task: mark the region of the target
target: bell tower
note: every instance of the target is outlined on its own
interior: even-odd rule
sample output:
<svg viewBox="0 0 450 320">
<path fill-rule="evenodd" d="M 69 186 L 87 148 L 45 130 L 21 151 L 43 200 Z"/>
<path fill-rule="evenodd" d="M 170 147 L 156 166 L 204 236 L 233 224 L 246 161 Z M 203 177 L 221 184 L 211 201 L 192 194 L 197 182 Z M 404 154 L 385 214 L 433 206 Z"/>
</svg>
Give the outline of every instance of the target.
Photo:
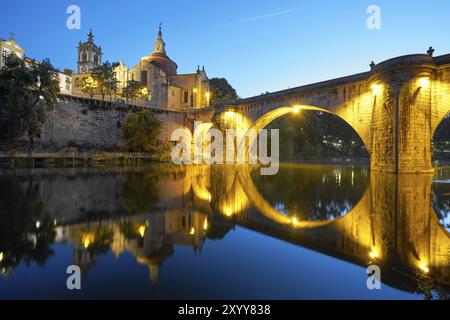
<svg viewBox="0 0 450 320">
<path fill-rule="evenodd" d="M 94 43 L 94 36 L 91 30 L 89 31 L 87 42 L 83 43 L 79 42 L 78 51 L 78 74 L 90 73 L 93 68 L 102 64 L 102 49 Z"/>
<path fill-rule="evenodd" d="M 159 26 L 159 30 L 157 39 L 155 40 L 154 53 L 166 54 L 165 48 L 165 44 L 163 40 L 162 33 L 162 25 L 160 22 Z"/>
</svg>

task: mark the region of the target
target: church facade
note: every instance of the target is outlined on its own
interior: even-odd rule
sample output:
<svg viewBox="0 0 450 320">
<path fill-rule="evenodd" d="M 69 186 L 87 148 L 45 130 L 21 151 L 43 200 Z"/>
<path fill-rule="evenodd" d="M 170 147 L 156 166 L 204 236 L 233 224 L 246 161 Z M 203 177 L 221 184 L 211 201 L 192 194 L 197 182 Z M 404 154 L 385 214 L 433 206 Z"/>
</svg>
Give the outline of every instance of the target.
<svg viewBox="0 0 450 320">
<path fill-rule="evenodd" d="M 162 29 L 160 25 L 158 34 L 154 44 L 154 48 L 152 53 L 141 58 L 137 64 L 130 68 L 125 64 L 123 60 L 114 68 L 115 75 L 118 82 L 118 91 L 116 100 L 126 100 L 120 96 L 129 81 L 133 80 L 139 82 L 147 87 L 150 97 L 149 101 L 142 101 L 139 103 L 146 107 L 172 110 L 185 111 L 208 107 L 210 102 L 210 93 L 209 80 L 204 69 L 199 67 L 195 72 L 188 74 L 177 74 L 178 65 L 168 57 L 166 50 L 166 45 L 163 39 Z M 94 37 L 91 31 L 88 36 L 88 41 L 84 43 L 80 43 L 78 47 L 78 73 L 73 75 L 73 87 L 72 92 L 74 96 L 86 96 L 81 89 L 87 78 L 90 78 L 90 73 L 95 66 L 101 65 L 103 57 L 102 49 L 93 42 Z"/>
</svg>

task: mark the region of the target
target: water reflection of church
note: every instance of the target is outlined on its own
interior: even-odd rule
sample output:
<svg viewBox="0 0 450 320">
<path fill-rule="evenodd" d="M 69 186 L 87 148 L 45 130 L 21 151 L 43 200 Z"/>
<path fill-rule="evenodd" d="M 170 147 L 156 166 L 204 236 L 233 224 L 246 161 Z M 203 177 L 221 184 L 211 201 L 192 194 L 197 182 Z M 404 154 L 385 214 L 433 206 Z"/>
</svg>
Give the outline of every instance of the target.
<svg viewBox="0 0 450 320">
<path fill-rule="evenodd" d="M 152 283 L 156 284 L 159 274 L 159 270 L 163 263 L 173 255 L 174 246 L 191 246 L 195 252 L 201 251 L 208 225 L 208 220 L 206 215 L 191 211 L 187 210 L 171 210 L 147 214 L 136 219 L 107 220 L 83 224 L 58 227 L 56 241 L 75 244 L 74 259 L 74 264 L 79 265 L 85 274 L 95 265 L 98 255 L 112 251 L 118 259 L 124 252 L 130 252 L 140 264 L 148 266 Z"/>
</svg>

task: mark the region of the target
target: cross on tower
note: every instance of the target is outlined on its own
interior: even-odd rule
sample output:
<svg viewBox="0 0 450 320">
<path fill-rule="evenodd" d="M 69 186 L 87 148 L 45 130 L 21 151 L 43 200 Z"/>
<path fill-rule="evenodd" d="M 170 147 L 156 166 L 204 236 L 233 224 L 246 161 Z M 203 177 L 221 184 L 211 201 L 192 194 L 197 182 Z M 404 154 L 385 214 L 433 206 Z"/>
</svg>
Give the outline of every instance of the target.
<svg viewBox="0 0 450 320">
<path fill-rule="evenodd" d="M 160 21 L 159 26 L 159 30 L 158 35 L 161 36 L 162 36 L 162 24 Z"/>
</svg>

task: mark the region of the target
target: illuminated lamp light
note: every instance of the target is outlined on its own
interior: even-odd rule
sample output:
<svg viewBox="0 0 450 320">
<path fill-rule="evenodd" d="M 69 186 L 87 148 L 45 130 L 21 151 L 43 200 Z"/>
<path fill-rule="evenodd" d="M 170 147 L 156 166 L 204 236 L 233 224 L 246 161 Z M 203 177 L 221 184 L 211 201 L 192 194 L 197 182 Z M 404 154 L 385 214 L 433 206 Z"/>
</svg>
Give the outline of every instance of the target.
<svg viewBox="0 0 450 320">
<path fill-rule="evenodd" d="M 423 77 L 419 79 L 419 82 L 420 88 L 427 89 L 430 85 L 430 79 L 427 77 Z"/>
<path fill-rule="evenodd" d="M 372 84 L 371 87 L 372 91 L 374 95 L 378 95 L 380 94 L 382 90 L 382 86 L 378 84 Z"/>
</svg>

